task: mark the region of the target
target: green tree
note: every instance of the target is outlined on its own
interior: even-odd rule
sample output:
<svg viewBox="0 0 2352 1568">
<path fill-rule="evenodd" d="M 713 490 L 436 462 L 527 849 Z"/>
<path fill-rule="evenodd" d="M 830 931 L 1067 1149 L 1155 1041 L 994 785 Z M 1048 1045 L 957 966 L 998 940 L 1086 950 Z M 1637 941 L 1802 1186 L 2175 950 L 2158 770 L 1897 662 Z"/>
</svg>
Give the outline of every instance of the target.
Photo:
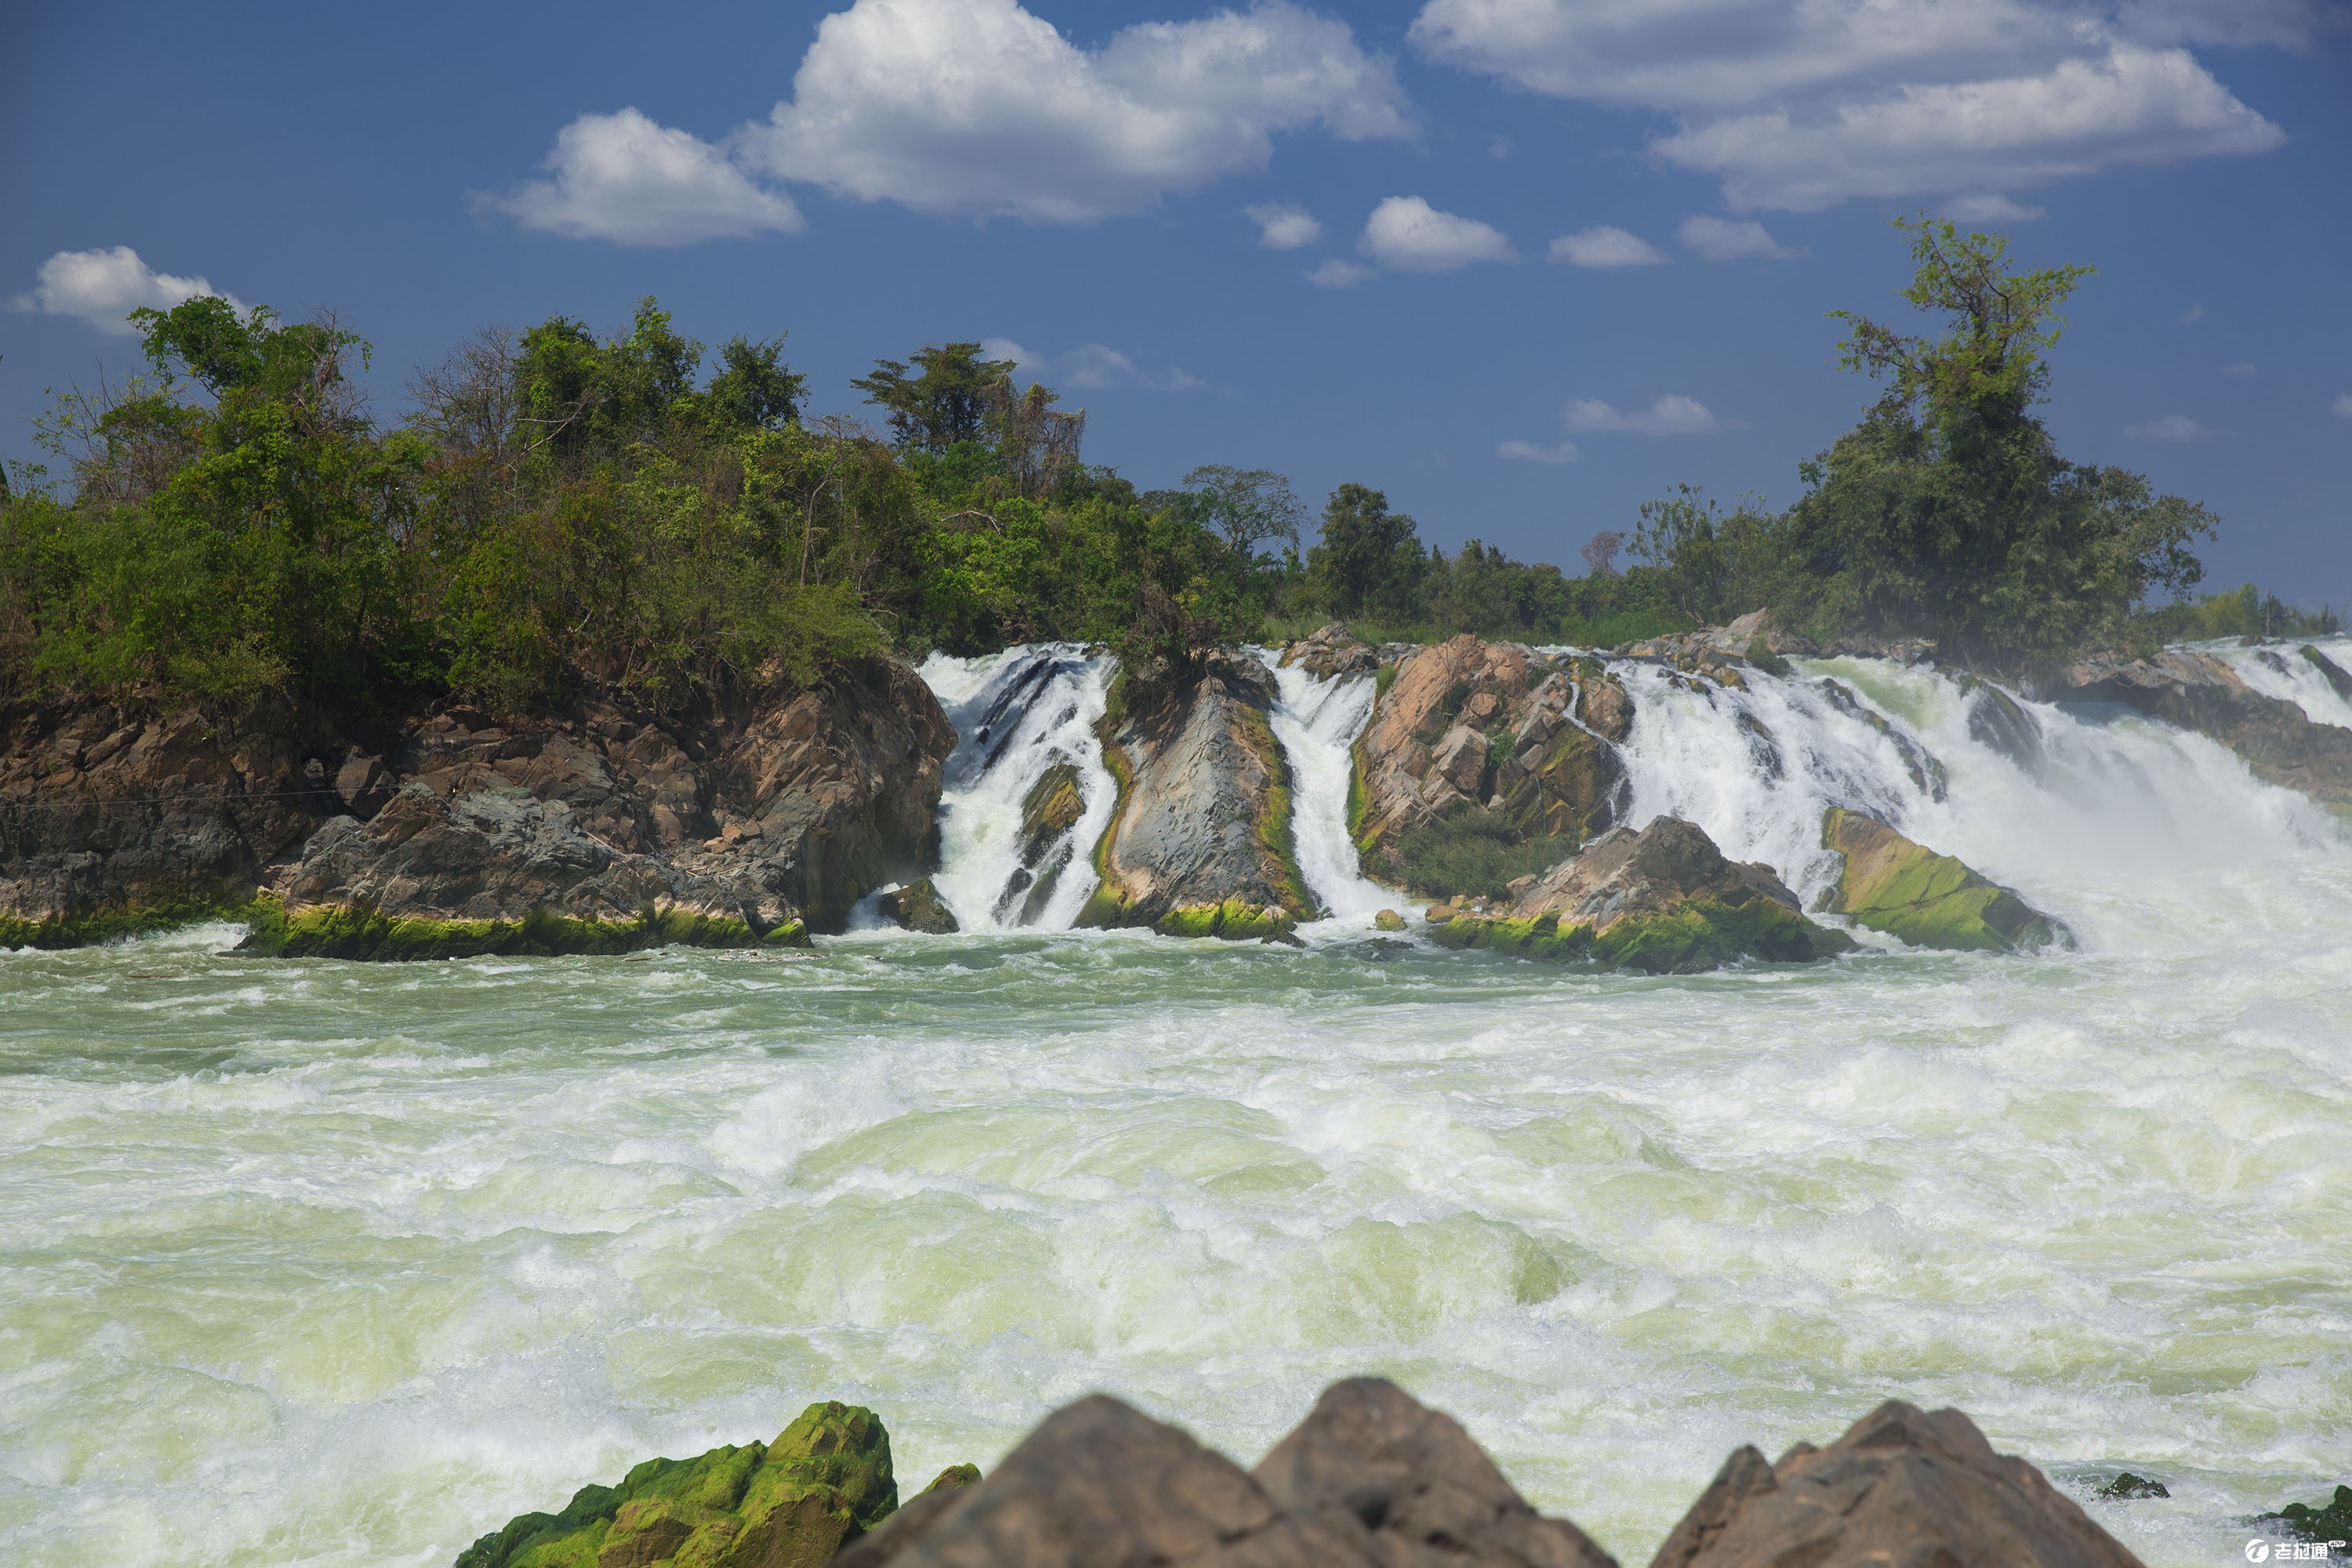
<svg viewBox="0 0 2352 1568">
<path fill-rule="evenodd" d="M 894 440 L 900 447 L 943 455 L 960 444 L 983 442 L 989 435 L 991 392 L 1014 372 L 1015 362 L 985 359 L 979 342 L 950 342 L 919 349 L 908 361 L 877 360 L 873 374 L 850 384 L 867 394 L 867 401 L 886 410 Z"/>
<path fill-rule="evenodd" d="M 720 431 L 779 430 L 797 422 L 806 378 L 788 369 L 782 357 L 785 335 L 755 342 L 740 333 L 720 345 L 719 368 L 713 375 L 701 403 L 706 421 Z"/>
<path fill-rule="evenodd" d="M 1226 465 L 1203 465 L 1187 472 L 1181 483 L 1190 489 L 1195 521 L 1223 540 L 1228 548 L 1241 557 L 1255 556 L 1265 545 L 1278 541 L 1295 546 L 1306 514 L 1286 477 L 1267 468 L 1241 470 Z"/>
<path fill-rule="evenodd" d="M 1308 552 L 1308 574 L 1324 608 L 1343 617 L 1370 613 L 1406 620 L 1419 620 L 1423 608 L 1419 597 L 1428 567 L 1412 517 L 1391 511 L 1385 493 L 1351 482 L 1339 485 L 1328 499 L 1320 527 L 1320 542 Z"/>
</svg>

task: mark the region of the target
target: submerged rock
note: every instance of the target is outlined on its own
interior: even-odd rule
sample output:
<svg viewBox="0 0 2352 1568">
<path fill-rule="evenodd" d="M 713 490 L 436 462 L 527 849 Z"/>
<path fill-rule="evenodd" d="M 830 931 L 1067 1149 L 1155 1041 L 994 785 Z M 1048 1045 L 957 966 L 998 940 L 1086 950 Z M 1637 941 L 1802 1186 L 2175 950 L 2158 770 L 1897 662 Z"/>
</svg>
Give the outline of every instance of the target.
<svg viewBox="0 0 2352 1568">
<path fill-rule="evenodd" d="M 1510 903 L 1481 914 L 1432 909 L 1430 936 L 1450 948 L 1485 947 L 1518 955 L 1627 968 L 1653 973 L 1704 972 L 1743 958 L 1810 963 L 1853 948 L 1851 937 L 1805 919 L 1795 898 L 1769 866 L 1729 862 L 1701 827 L 1679 818 L 1660 817 L 1638 832 L 1616 827 L 1539 879 L 1516 887 Z"/>
<path fill-rule="evenodd" d="M 1997 1454 L 1970 1419 L 1954 1408 L 1927 1413 L 1890 1400 L 1825 1449 L 1801 1443 L 1774 1465 L 1752 1447 L 1738 1449 L 1654 1557 L 1651 1568 L 1875 1568 L 1886 1564 L 2001 1565 L 2005 1568 L 2138 1568 L 2138 1561 L 2025 1460 Z"/>
<path fill-rule="evenodd" d="M 2169 649 L 2146 659 L 2095 658 L 2080 662 L 2066 671 L 2052 693 L 2063 700 L 2119 703 L 2173 724 L 2204 733 L 2237 752 L 2259 778 L 2298 791 L 2340 813 L 2352 813 L 2352 730 L 2312 721 L 2295 703 L 2258 694 L 2224 660 L 2202 651 Z"/>
<path fill-rule="evenodd" d="M 2122 1473 L 2095 1491 L 2095 1496 L 2105 1500 L 2133 1500 L 2170 1498 L 2168 1489 L 2161 1482 L 2140 1477 L 2127 1471 Z"/>
<path fill-rule="evenodd" d="M 1839 881 L 1820 906 L 1917 946 L 1959 950 L 2007 952 L 2072 941 L 2064 927 L 2029 906 L 2013 891 L 1989 880 L 1955 858 L 1937 854 L 1864 814 L 1833 806 L 1824 815 L 1822 846 L 1839 853 L 1843 865 Z"/>
<path fill-rule="evenodd" d="M 616 1487 L 584 1487 L 559 1514 L 522 1514 L 457 1555 L 456 1568 L 817 1568 L 894 1511 L 898 1499 L 887 1432 L 870 1410 L 829 1401 L 812 1405 L 772 1443 L 722 1447 L 690 1460 L 652 1459 L 637 1466 Z"/>
<path fill-rule="evenodd" d="M 2330 1502 L 2315 1505 L 2290 1502 L 2277 1513 L 2260 1516 L 2252 1522 L 2262 1525 L 2271 1525 L 2306 1542 L 2332 1542 L 2339 1545 L 2352 1542 L 2352 1486 L 2338 1485 Z"/>
<path fill-rule="evenodd" d="M 1271 677 L 1256 661 L 1219 654 L 1194 679 L 1124 689 L 1122 708 L 1103 721 L 1105 762 L 1120 786 L 1113 822 L 1097 851 L 1101 884 L 1078 918 L 1081 926 L 1149 926 L 1165 934 L 1247 940 L 1284 936 L 1312 910 L 1290 847 L 1290 773 L 1267 717 L 1275 700 Z"/>
<path fill-rule="evenodd" d="M 934 882 L 927 878 L 883 894 L 877 901 L 879 914 L 903 929 L 928 934 L 950 934 L 960 931 L 959 922 L 940 894 Z"/>
</svg>

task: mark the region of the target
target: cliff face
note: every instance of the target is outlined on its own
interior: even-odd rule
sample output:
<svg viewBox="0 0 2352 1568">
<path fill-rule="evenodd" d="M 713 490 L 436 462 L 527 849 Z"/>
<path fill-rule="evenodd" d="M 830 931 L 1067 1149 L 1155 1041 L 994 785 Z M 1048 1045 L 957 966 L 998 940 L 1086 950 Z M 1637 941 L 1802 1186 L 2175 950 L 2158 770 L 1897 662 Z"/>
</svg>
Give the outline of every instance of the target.
<svg viewBox="0 0 2352 1568">
<path fill-rule="evenodd" d="M 1196 678 L 1135 692 L 1104 725 L 1105 759 L 1121 786 L 1117 815 L 1097 853 L 1103 883 L 1078 920 L 1082 926 L 1151 926 L 1166 934 L 1258 938 L 1283 935 L 1311 910 L 1290 852 L 1289 773 L 1267 718 L 1276 695 L 1265 668 L 1245 657 L 1219 653 Z"/>
<path fill-rule="evenodd" d="M 380 752 L 352 746 L 327 721 L 262 713 L 236 727 L 186 714 L 132 728 L 99 710 L 24 721 L 0 780 L 0 821 L 9 824 L 0 871 L 0 909 L 13 914 L 15 940 L 65 942 L 210 911 L 260 914 L 254 944 L 262 950 L 376 958 L 625 946 L 659 940 L 745 942 L 837 927 L 864 892 L 922 869 L 953 729 L 914 672 L 895 661 L 850 670 L 822 688 L 767 700 L 696 725 L 668 725 L 604 700 L 517 725 L 458 707 L 425 718 Z"/>
</svg>

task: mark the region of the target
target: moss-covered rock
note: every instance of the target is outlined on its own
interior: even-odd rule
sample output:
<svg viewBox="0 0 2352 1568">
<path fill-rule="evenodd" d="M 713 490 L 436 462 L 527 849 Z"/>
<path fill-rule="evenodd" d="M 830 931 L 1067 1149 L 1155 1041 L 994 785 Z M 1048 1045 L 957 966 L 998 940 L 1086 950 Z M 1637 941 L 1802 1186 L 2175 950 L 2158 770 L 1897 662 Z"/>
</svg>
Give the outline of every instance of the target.
<svg viewBox="0 0 2352 1568">
<path fill-rule="evenodd" d="M 929 934 L 948 934 L 960 931 L 959 923 L 940 895 L 933 880 L 927 878 L 883 894 L 878 900 L 879 913 L 905 930 Z"/>
<path fill-rule="evenodd" d="M 2259 1517 L 2257 1523 L 2273 1525 L 2303 1541 L 2318 1542 L 2352 1542 L 2352 1486 L 2338 1485 L 2331 1500 L 2320 1505 L 2288 1503 L 2277 1513 Z"/>
<path fill-rule="evenodd" d="M 789 921 L 762 935 L 740 920 L 671 908 L 647 910 L 634 921 L 610 921 L 576 918 L 540 910 L 515 921 L 475 921 L 387 916 L 364 909 L 323 905 L 289 910 L 273 900 L 257 901 L 249 916 L 250 931 L 237 951 L 272 956 L 399 962 L 476 957 L 617 953 L 672 944 L 719 948 L 808 945 L 805 929 L 798 920 Z"/>
<path fill-rule="evenodd" d="M 721 1447 L 690 1460 L 650 1459 L 632 1469 L 617 1487 L 584 1487 L 559 1514 L 522 1514 L 459 1554 L 454 1568 L 816 1568 L 896 1510 L 898 1498 L 887 1433 L 872 1411 L 834 1401 L 813 1405 L 772 1443 Z"/>
<path fill-rule="evenodd" d="M 75 914 L 33 919 L 0 914 L 0 948 L 68 949 L 153 934 L 206 921 L 220 921 L 252 922 L 270 916 L 278 908 L 273 900 L 257 896 L 246 898 L 188 898 L 151 904 L 103 907 Z"/>
<path fill-rule="evenodd" d="M 1840 881 L 1822 901 L 1822 907 L 1915 945 L 1964 951 L 2007 952 L 2072 941 L 2063 926 L 2030 907 L 2011 890 L 1989 880 L 1955 858 L 1936 854 L 1874 818 L 1844 808 L 1832 808 L 1823 818 L 1822 844 L 1843 858 Z"/>
<path fill-rule="evenodd" d="M 1253 907 L 1242 900 L 1229 900 L 1218 904 L 1181 906 L 1161 915 L 1151 926 L 1160 935 L 1183 938 L 1217 938 L 1228 941 L 1290 941 L 1297 921 L 1289 911 L 1276 905 Z"/>
</svg>

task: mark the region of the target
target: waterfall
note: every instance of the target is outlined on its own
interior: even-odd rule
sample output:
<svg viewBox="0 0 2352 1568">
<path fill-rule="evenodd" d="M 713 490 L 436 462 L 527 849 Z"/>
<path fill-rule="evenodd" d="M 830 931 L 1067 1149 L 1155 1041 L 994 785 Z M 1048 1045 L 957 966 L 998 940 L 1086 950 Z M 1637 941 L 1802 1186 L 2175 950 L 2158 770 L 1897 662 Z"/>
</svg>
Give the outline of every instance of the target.
<svg viewBox="0 0 2352 1568">
<path fill-rule="evenodd" d="M 940 865 L 933 881 L 963 931 L 1068 930 L 1097 884 L 1090 853 L 1109 825 L 1117 788 L 1104 763 L 1094 725 L 1103 717 L 1113 659 L 1067 643 L 1018 646 L 969 660 L 935 653 L 919 670 L 955 726 L 959 742 L 945 768 L 940 805 Z M 1024 816 L 1032 793 L 1057 768 L 1066 769 L 1082 805 L 1073 823 L 1032 836 L 1024 832 Z"/>
<path fill-rule="evenodd" d="M 1287 758 L 1293 778 L 1292 826 L 1296 860 L 1309 890 L 1329 918 L 1357 929 L 1382 908 L 1404 909 L 1408 897 L 1364 878 L 1347 819 L 1352 764 L 1351 748 L 1369 722 L 1378 689 L 1371 676 L 1318 678 L 1300 666 L 1276 668 L 1273 652 L 1257 650 L 1276 674 L 1279 701 L 1270 717 L 1273 730 Z"/>
<path fill-rule="evenodd" d="M 2233 638 L 2226 642 L 2196 645 L 2198 650 L 2217 656 L 2260 694 L 2294 702 L 2312 721 L 2352 729 L 2352 700 L 2337 692 L 2320 668 L 2301 654 L 2305 643 L 2290 641 L 2249 647 Z M 2352 671 L 2352 637 L 2315 640 L 2312 645 L 2340 669 Z"/>
</svg>

